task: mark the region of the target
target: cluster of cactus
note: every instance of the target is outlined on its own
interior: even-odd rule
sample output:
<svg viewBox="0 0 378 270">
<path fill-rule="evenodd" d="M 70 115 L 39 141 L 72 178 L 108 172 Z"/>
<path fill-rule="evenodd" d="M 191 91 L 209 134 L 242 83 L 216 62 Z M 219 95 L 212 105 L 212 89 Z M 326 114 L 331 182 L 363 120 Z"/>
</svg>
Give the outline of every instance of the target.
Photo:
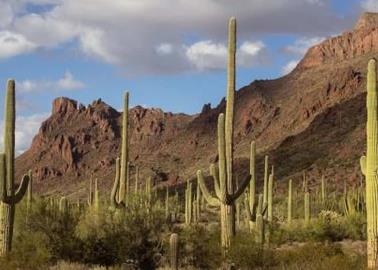
<svg viewBox="0 0 378 270">
<path fill-rule="evenodd" d="M 250 171 L 251 179 L 249 187 L 249 191 L 246 195 L 246 202 L 245 202 L 247 217 L 250 231 L 254 233 L 256 237 L 255 238 L 257 243 L 262 244 L 265 242 L 265 223 L 273 221 L 273 197 L 274 175 L 274 170 L 273 165 L 270 175 L 269 172 L 268 156 L 265 156 L 264 171 L 264 178 L 263 193 L 258 195 L 258 199 L 256 202 L 256 163 L 255 165 L 256 157 L 256 143 L 252 140 L 250 151 Z"/>
<path fill-rule="evenodd" d="M 235 189 L 235 180 L 233 174 L 233 165 L 234 161 L 233 156 L 234 110 L 235 88 L 235 64 L 236 42 L 236 18 L 231 18 L 229 22 L 228 58 L 228 66 L 227 73 L 228 77 L 227 84 L 227 93 L 226 110 L 225 114 L 221 113 L 218 118 L 218 172 L 214 173 L 214 177 L 216 196 L 211 195 L 205 184 L 203 174 L 200 169 L 197 173 L 197 177 L 202 193 L 209 205 L 220 207 L 221 225 L 221 245 L 226 250 L 230 247 L 231 239 L 236 234 L 235 225 L 235 202 L 244 192 L 248 185 L 250 178 L 249 174 L 238 188 L 240 189 Z"/>
<path fill-rule="evenodd" d="M 15 189 L 15 129 L 16 110 L 15 97 L 15 80 L 8 80 L 7 85 L 7 89 L 5 101 L 5 111 L 4 134 L 4 149 L 0 156 L 0 200 L 1 204 L 0 219 L 0 255 L 7 255 L 11 249 L 14 225 L 15 209 L 16 204 L 20 202 L 26 193 L 29 185 L 30 175 L 24 175 L 17 191 Z"/>
</svg>

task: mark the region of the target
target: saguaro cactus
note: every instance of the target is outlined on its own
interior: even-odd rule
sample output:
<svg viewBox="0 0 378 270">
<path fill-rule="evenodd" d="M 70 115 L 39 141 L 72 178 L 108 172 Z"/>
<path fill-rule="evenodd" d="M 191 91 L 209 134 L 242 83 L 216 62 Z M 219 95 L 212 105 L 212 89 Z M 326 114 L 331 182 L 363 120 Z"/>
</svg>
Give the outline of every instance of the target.
<svg viewBox="0 0 378 270">
<path fill-rule="evenodd" d="M 272 172 L 269 176 L 268 185 L 268 221 L 271 222 L 273 221 L 273 188 L 274 180 L 273 169 Z"/>
<path fill-rule="evenodd" d="M 112 191 L 111 192 L 111 196 L 110 198 L 112 208 L 126 207 L 128 199 L 128 194 L 130 191 L 130 174 L 129 169 L 130 171 L 129 154 L 129 140 L 128 136 L 129 108 L 129 94 L 127 91 L 124 96 L 124 108 L 122 122 L 122 135 L 121 152 L 121 159 L 117 158 L 116 163 L 116 173 Z M 118 192 L 118 198 L 116 197 Z"/>
<path fill-rule="evenodd" d="M 179 268 L 179 241 L 178 234 L 176 233 L 172 233 L 170 237 L 170 269 L 173 270 L 178 270 Z"/>
<path fill-rule="evenodd" d="M 368 64 L 367 85 L 367 132 L 367 146 L 366 157 L 362 156 L 360 161 L 362 173 L 365 175 L 366 183 L 366 200 L 367 222 L 367 246 L 368 268 L 371 269 L 378 269 L 378 178 L 377 174 L 378 168 L 378 120 L 377 116 L 378 112 L 378 99 L 376 81 L 377 81 L 376 70 L 376 59 L 371 59 Z"/>
<path fill-rule="evenodd" d="M 233 175 L 233 135 L 234 113 L 235 79 L 235 64 L 236 42 L 236 20 L 233 16 L 229 21 L 228 59 L 228 67 L 227 72 L 228 76 L 227 87 L 227 91 L 226 114 L 220 114 L 218 120 L 218 153 L 219 159 L 218 163 L 219 167 L 219 193 L 215 198 L 210 194 L 204 182 L 203 176 L 201 171 L 197 171 L 197 176 L 203 196 L 204 196 L 209 204 L 215 206 L 220 206 L 221 211 L 221 241 L 222 245 L 226 250 L 230 245 L 231 237 L 235 235 L 235 202 L 237 198 L 242 195 L 249 183 L 250 175 L 245 179 L 237 190 L 235 190 L 235 183 Z"/>
<path fill-rule="evenodd" d="M 117 192 L 119 188 L 120 182 L 120 159 L 118 158 L 116 158 L 116 171 L 115 178 L 112 190 L 110 196 L 110 202 L 111 206 L 113 209 L 116 208 L 124 207 L 126 205 L 121 201 L 122 202 L 118 202 L 117 197 Z"/>
<path fill-rule="evenodd" d="M 310 210 L 310 194 L 307 190 L 304 195 L 304 217 L 305 223 L 307 226 L 310 222 L 311 211 Z"/>
<path fill-rule="evenodd" d="M 192 220 L 192 209 L 193 205 L 192 188 L 192 184 L 189 180 L 187 183 L 187 187 L 185 193 L 185 223 L 186 225 L 190 225 Z"/>
<path fill-rule="evenodd" d="M 324 207 L 326 203 L 326 186 L 325 179 L 324 175 L 322 175 L 321 182 L 321 201 L 323 205 Z"/>
<path fill-rule="evenodd" d="M 288 225 L 291 225 L 292 219 L 292 211 L 293 207 L 292 202 L 293 202 L 292 193 L 292 179 L 289 180 L 288 193 L 288 214 L 287 221 Z"/>
<path fill-rule="evenodd" d="M 129 168 L 128 164 L 129 154 L 129 140 L 128 135 L 129 135 L 128 131 L 129 121 L 129 92 L 126 92 L 124 96 L 124 104 L 122 122 L 122 137 L 121 149 L 120 172 L 120 182 L 119 193 L 120 201 L 118 202 L 124 202 L 122 203 L 126 204 L 126 196 L 127 196 L 126 192 L 128 192 L 127 182 L 128 178 L 128 172 Z"/>
<path fill-rule="evenodd" d="M 251 143 L 250 154 L 250 174 L 251 176 L 249 188 L 249 196 L 248 201 L 250 210 L 251 209 L 253 209 L 255 204 L 256 190 L 256 167 L 255 163 L 256 157 L 255 159 L 256 153 L 256 145 L 255 141 L 252 141 Z"/>
<path fill-rule="evenodd" d="M 33 199 L 33 183 L 32 172 L 30 169 L 28 173 L 29 179 L 29 181 L 27 193 L 27 211 L 29 212 L 31 210 Z"/>
<path fill-rule="evenodd" d="M 0 255 L 6 255 L 11 249 L 15 211 L 15 205 L 21 201 L 27 190 L 29 183 L 29 175 L 24 175 L 17 191 L 15 191 L 15 172 L 14 168 L 15 146 L 15 120 L 16 116 L 15 95 L 15 80 L 8 80 L 7 85 L 7 91 L 5 101 L 5 111 L 4 134 L 4 152 L 0 154 L 0 201 L 2 202 L 1 206 L 0 225 L 1 225 L 0 232 Z"/>
</svg>

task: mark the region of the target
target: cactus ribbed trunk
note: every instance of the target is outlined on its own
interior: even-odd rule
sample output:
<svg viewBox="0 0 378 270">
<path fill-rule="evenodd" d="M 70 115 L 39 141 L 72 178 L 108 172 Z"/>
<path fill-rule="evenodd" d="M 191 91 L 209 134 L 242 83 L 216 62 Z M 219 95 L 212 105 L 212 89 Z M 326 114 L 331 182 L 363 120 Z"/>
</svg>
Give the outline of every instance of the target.
<svg viewBox="0 0 378 270">
<path fill-rule="evenodd" d="M 291 225 L 292 219 L 292 206 L 293 208 L 292 203 L 292 179 L 289 180 L 288 193 L 288 215 L 287 219 L 288 225 Z"/>
<path fill-rule="evenodd" d="M 367 88 L 367 152 L 366 157 L 361 157 L 361 168 L 366 180 L 366 198 L 367 220 L 367 246 L 368 268 L 371 269 L 378 269 L 378 264 L 377 260 L 378 258 L 378 178 L 377 174 L 378 168 L 378 121 L 377 117 L 378 109 L 376 81 L 377 80 L 376 73 L 376 59 L 371 59 L 368 65 Z"/>
<path fill-rule="evenodd" d="M 252 141 L 251 143 L 250 156 L 250 172 L 251 178 L 249 188 L 249 209 L 253 209 L 254 205 L 255 205 L 256 189 L 256 167 L 255 163 L 256 149 L 256 145 L 255 141 Z"/>
<path fill-rule="evenodd" d="M 174 233 L 170 235 L 170 269 L 173 270 L 178 270 L 179 268 L 179 243 L 178 234 Z"/>
<path fill-rule="evenodd" d="M 304 214 L 305 224 L 308 225 L 309 225 L 310 221 L 310 217 L 311 213 L 310 208 L 310 193 L 306 191 L 304 195 Z"/>
<path fill-rule="evenodd" d="M 323 205 L 324 206 L 326 202 L 326 190 L 325 179 L 324 175 L 322 175 L 321 182 L 321 201 Z"/>
<path fill-rule="evenodd" d="M 129 122 L 128 124 L 129 112 L 129 94 L 127 91 L 124 96 L 124 104 L 122 122 L 122 137 L 121 148 L 120 171 L 120 175 L 119 198 L 119 202 L 127 203 L 126 202 L 127 191 L 128 169 L 129 147 L 128 132 L 128 128 Z"/>
</svg>

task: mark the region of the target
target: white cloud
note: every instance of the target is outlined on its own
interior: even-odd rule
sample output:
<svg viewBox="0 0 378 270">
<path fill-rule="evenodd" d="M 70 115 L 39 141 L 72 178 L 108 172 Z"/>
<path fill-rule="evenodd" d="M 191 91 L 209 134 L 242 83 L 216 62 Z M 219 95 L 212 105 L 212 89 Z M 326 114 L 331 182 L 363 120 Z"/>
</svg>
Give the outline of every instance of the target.
<svg viewBox="0 0 378 270">
<path fill-rule="evenodd" d="M 42 113 L 40 114 L 36 114 L 29 116 L 18 116 L 16 119 L 16 124 L 15 139 L 16 141 L 15 146 L 17 155 L 21 154 L 30 147 L 33 138 L 37 134 L 42 122 L 48 117 L 49 113 Z M 3 121 L 1 121 L 0 128 L 0 133 L 3 134 Z M 3 142 L 4 141 L 0 140 L 0 149 L 3 149 Z"/>
<path fill-rule="evenodd" d="M 288 74 L 289 73 L 296 67 L 299 62 L 299 60 L 291 60 L 293 61 L 289 61 L 282 69 L 281 74 L 284 75 Z"/>
<path fill-rule="evenodd" d="M 81 89 L 85 87 L 84 83 L 80 81 L 75 79 L 71 72 L 66 71 L 62 77 L 56 81 L 48 80 L 26 80 L 17 82 L 16 86 L 18 91 L 26 93 L 28 92 L 51 91 L 75 90 Z"/>
<path fill-rule="evenodd" d="M 192 45 L 186 49 L 186 55 L 188 59 L 198 70 L 215 69 L 224 68 L 226 65 L 227 47 L 223 44 L 216 44 L 209 40 L 205 41 L 201 41 L 196 43 Z"/>
<path fill-rule="evenodd" d="M 7 58 L 15 56 L 21 54 L 29 52 L 37 48 L 36 44 L 33 43 L 26 39 L 23 35 L 16 33 L 8 31 L 0 31 L 0 58 Z"/>
<path fill-rule="evenodd" d="M 151 74 L 187 71 L 198 66 L 189 61 L 184 50 L 180 47 L 193 37 L 197 40 L 213 40 L 212 46 L 224 43 L 226 39 L 227 19 L 234 14 L 239 21 L 238 36 L 239 42 L 247 41 L 261 34 L 291 33 L 313 35 L 337 32 L 345 28 L 351 18 L 341 18 L 332 11 L 329 1 L 321 0 L 245 0 L 232 1 L 196 0 L 189 1 L 169 0 L 152 1 L 148 0 L 114 0 L 110 1 L 92 0 L 0 0 L 4 16 L 0 16 L 0 31 L 6 31 L 18 35 L 18 45 L 12 48 L 13 52 L 6 54 L 11 56 L 35 50 L 36 48 L 49 49 L 61 46 L 68 43 L 78 47 L 86 55 L 117 66 L 126 74 Z M 37 5 L 53 5 L 34 14 L 28 13 L 26 7 L 30 3 Z M 211 60 L 217 67 L 220 62 L 210 53 Z M 201 60 L 196 60 L 202 62 L 199 67 L 208 66 Z"/>
<path fill-rule="evenodd" d="M 361 2 L 361 4 L 362 8 L 366 10 L 367 11 L 374 12 L 378 12 L 378 1 L 376 0 L 365 0 Z"/>
<path fill-rule="evenodd" d="M 283 48 L 283 51 L 290 54 L 302 56 L 306 53 L 309 48 L 315 45 L 320 43 L 325 40 L 325 37 L 303 37 L 298 39 L 291 45 L 289 45 Z"/>
<path fill-rule="evenodd" d="M 105 61 L 105 62 L 112 63 L 116 63 L 118 62 L 116 56 L 114 55 L 109 51 L 108 50 L 106 46 L 106 38 L 103 31 L 102 31 L 98 29 L 90 30 L 92 29 L 87 29 L 87 30 L 83 32 L 80 38 L 81 48 L 83 52 L 87 54 L 95 57 Z"/>
<path fill-rule="evenodd" d="M 173 49 L 173 45 L 168 43 L 161 43 L 160 45 L 156 47 L 156 52 L 161 55 L 167 55 L 172 53 Z"/>
<path fill-rule="evenodd" d="M 190 46 L 185 48 L 186 52 L 185 51 L 186 56 L 190 62 L 194 65 L 196 69 L 201 70 L 224 69 L 227 63 L 227 45 L 220 43 L 215 43 L 209 40 L 205 41 L 202 41 L 195 43 Z M 237 63 L 239 66 L 248 67 L 252 66 L 258 62 L 263 63 L 258 56 L 264 51 L 265 45 L 262 41 L 253 42 L 247 41 L 241 45 L 237 51 Z"/>
</svg>

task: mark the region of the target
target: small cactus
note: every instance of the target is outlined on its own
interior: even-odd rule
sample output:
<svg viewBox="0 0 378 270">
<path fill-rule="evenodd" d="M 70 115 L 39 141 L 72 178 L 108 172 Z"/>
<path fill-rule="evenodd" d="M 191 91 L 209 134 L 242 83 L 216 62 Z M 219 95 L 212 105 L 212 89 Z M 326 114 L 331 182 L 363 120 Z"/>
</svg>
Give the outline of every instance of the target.
<svg viewBox="0 0 378 270">
<path fill-rule="evenodd" d="M 179 268 L 179 238 L 177 233 L 173 233 L 172 235 L 171 233 L 169 244 L 170 242 L 170 269 L 173 270 L 178 270 Z"/>
</svg>

